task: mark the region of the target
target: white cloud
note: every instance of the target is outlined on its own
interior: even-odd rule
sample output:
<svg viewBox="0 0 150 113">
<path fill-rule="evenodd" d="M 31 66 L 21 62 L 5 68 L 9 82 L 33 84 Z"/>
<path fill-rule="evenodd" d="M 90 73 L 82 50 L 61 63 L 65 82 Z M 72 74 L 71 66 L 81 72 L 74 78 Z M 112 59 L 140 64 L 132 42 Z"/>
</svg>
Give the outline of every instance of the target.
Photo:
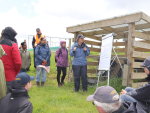
<svg viewBox="0 0 150 113">
<path fill-rule="evenodd" d="M 116 1 L 118 0 L 110 1 L 112 0 L 39 0 L 39 3 L 31 2 L 32 7 L 34 7 L 34 12 L 38 14 L 38 15 L 32 18 L 20 15 L 20 13 L 18 13 L 19 8 L 18 10 L 15 6 L 9 11 L 5 13 L 0 13 L 1 17 L 0 25 L 0 29 L 2 29 L 6 27 L 7 26 L 11 26 L 18 32 L 17 39 L 23 41 L 22 39 L 27 39 L 29 34 L 30 35 L 34 35 L 36 33 L 35 30 L 37 27 L 41 28 L 42 32 L 47 36 L 56 37 L 62 37 L 66 38 L 73 37 L 73 35 L 66 32 L 66 27 L 93 21 L 107 18 L 125 14 L 134 12 L 142 10 L 141 9 L 141 7 L 137 7 L 140 3 L 141 2 L 137 2 L 132 5 L 128 5 L 128 1 L 123 5 L 123 0 L 121 4 Z M 141 11 L 143 11 L 150 12 L 149 8 L 143 8 L 145 9 Z M 27 9 L 28 12 L 32 14 L 33 11 Z M 24 7 L 25 6 L 29 4 L 24 3 Z M 133 8 L 135 4 L 137 8 Z M 120 4 L 123 6 L 121 7 Z"/>
</svg>

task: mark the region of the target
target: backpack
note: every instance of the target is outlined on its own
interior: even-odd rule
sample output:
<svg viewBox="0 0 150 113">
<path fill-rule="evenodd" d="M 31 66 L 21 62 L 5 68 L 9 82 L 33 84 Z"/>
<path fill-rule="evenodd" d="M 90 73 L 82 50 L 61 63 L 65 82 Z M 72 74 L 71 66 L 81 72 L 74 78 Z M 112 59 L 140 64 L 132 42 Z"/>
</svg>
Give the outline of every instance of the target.
<svg viewBox="0 0 150 113">
<path fill-rule="evenodd" d="M 61 48 L 59 48 L 59 52 L 58 57 L 59 59 L 59 57 L 62 52 Z M 56 64 L 57 62 L 56 57 L 55 59 Z M 67 53 L 68 55 L 68 50 L 66 48 Z"/>
</svg>

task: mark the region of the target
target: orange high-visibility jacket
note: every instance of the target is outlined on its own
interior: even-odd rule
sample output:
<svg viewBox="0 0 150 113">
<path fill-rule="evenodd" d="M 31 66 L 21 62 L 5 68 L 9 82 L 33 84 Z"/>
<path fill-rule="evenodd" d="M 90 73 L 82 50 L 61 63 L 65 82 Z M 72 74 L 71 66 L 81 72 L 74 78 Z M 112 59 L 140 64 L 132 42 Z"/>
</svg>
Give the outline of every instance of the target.
<svg viewBox="0 0 150 113">
<path fill-rule="evenodd" d="M 39 44 L 42 37 L 44 37 L 46 36 L 41 34 L 40 38 L 39 39 L 37 34 L 36 33 L 36 38 L 34 34 L 35 42 L 34 46 L 37 47 L 38 43 Z"/>
</svg>

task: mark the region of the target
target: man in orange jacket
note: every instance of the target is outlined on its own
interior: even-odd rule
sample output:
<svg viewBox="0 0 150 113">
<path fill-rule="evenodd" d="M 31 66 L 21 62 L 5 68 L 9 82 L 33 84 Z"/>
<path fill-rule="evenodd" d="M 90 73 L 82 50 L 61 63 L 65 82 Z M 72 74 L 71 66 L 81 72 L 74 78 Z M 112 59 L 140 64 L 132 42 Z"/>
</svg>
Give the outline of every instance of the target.
<svg viewBox="0 0 150 113">
<path fill-rule="evenodd" d="M 38 44 L 39 44 L 42 37 L 44 37 L 46 36 L 42 34 L 40 28 L 37 28 L 36 30 L 37 34 L 33 36 L 32 45 L 32 46 L 34 50 L 34 66 L 36 69 L 35 62 L 35 50 Z"/>
</svg>

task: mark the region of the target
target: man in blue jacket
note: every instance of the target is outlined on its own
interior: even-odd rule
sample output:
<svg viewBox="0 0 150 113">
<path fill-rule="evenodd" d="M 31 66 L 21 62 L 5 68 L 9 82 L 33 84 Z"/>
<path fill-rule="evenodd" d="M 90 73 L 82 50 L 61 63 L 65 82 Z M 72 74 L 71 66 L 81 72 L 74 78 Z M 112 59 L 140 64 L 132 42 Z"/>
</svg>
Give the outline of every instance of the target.
<svg viewBox="0 0 150 113">
<path fill-rule="evenodd" d="M 150 112 L 150 57 L 148 57 L 143 63 L 141 66 L 142 67 L 144 67 L 144 70 L 147 75 L 147 77 L 145 78 L 148 82 L 148 83 L 136 89 L 134 89 L 130 87 L 126 87 L 124 91 L 123 89 L 121 92 L 121 96 L 120 97 L 123 103 L 124 102 L 128 101 L 133 102 L 137 102 L 142 106 L 145 111 Z"/>
<path fill-rule="evenodd" d="M 85 44 L 84 39 L 85 37 L 81 34 L 80 33 L 77 37 L 77 42 L 75 42 L 75 43 L 72 47 L 70 51 L 70 55 L 74 57 L 73 60 L 72 66 L 74 77 L 74 87 L 75 85 L 74 91 L 77 92 L 79 91 L 80 85 L 80 78 L 81 76 L 82 83 L 82 87 L 84 92 L 88 91 L 87 90 L 87 62 L 86 55 L 87 57 L 90 53 L 90 51 L 87 45 Z"/>
</svg>

